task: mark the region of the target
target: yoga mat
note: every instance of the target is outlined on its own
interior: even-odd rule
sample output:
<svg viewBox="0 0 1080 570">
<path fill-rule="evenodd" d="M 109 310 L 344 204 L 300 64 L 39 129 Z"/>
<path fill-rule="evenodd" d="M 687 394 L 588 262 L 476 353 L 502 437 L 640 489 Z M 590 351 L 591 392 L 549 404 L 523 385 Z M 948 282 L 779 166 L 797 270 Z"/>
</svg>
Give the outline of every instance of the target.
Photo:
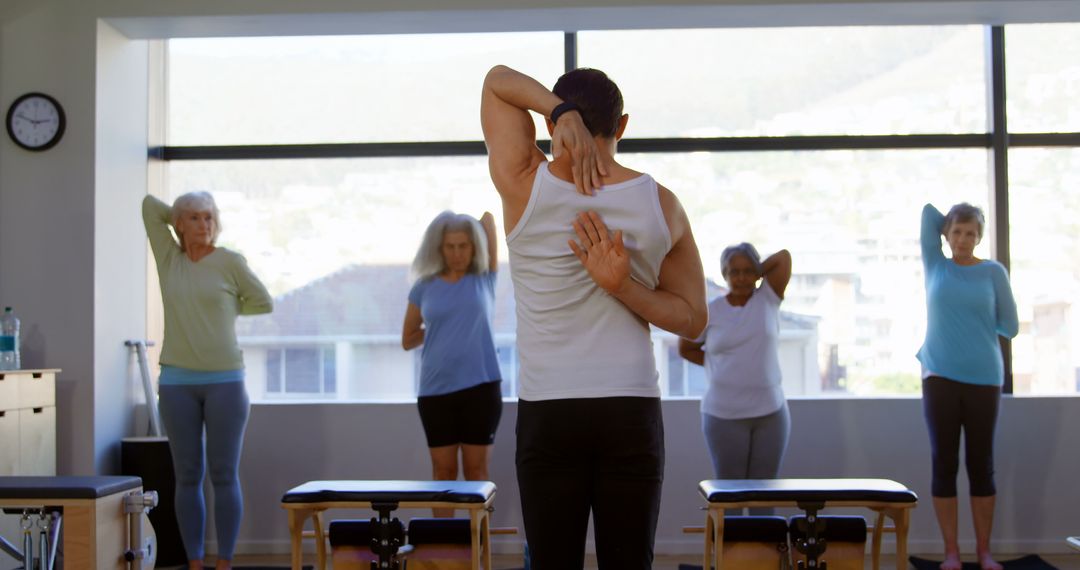
<svg viewBox="0 0 1080 570">
<path fill-rule="evenodd" d="M 1056 568 L 1045 561 L 1037 555 L 1032 554 L 1024 556 L 1020 558 L 1011 560 L 996 560 L 1003 566 L 1005 570 L 1057 570 Z M 939 570 L 941 560 L 931 560 L 910 556 L 909 560 L 916 570 Z M 980 570 L 979 564 L 973 562 L 963 562 L 963 570 Z"/>
<path fill-rule="evenodd" d="M 1032 554 L 1013 560 L 998 560 L 1003 566 L 1005 570 L 1057 570 L 1057 568 L 1049 564 L 1037 555 Z M 929 560 L 913 556 L 908 558 L 916 570 L 939 570 L 940 561 Z M 702 566 L 698 565 L 680 564 L 678 570 L 702 570 Z M 963 565 L 963 570 L 981 570 L 977 563 L 971 562 L 965 562 Z"/>
</svg>

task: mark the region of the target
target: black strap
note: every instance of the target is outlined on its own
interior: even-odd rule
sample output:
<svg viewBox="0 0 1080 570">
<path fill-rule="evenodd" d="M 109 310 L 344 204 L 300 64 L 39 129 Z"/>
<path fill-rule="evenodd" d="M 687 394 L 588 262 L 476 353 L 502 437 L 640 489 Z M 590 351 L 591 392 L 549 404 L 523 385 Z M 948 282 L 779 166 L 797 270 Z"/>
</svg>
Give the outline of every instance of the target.
<svg viewBox="0 0 1080 570">
<path fill-rule="evenodd" d="M 577 111 L 580 113 L 581 109 L 578 105 L 570 101 L 564 101 L 556 106 L 552 111 L 550 117 L 552 124 L 557 124 L 558 119 L 567 112 L 573 111 Z"/>
</svg>

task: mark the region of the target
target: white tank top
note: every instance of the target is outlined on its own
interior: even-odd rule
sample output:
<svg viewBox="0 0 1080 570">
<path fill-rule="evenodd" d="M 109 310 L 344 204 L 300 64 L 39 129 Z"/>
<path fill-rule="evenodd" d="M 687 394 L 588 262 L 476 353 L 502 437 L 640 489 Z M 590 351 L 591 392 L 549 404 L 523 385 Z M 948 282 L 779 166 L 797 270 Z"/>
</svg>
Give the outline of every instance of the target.
<svg viewBox="0 0 1080 570">
<path fill-rule="evenodd" d="M 525 212 L 507 238 L 516 304 L 519 362 L 519 398 L 529 401 L 629 396 L 660 397 L 649 325 L 596 285 L 568 246 L 568 239 L 577 239 L 571 223 L 580 211 L 597 210 L 611 231 L 622 230 L 624 242 L 631 259 L 631 277 L 652 290 L 657 286 L 660 266 L 671 246 L 671 237 L 660 206 L 657 184 L 647 175 L 600 188 L 593 197 L 579 194 L 572 183 L 557 178 L 550 173 L 546 161 L 539 165 Z"/>
</svg>

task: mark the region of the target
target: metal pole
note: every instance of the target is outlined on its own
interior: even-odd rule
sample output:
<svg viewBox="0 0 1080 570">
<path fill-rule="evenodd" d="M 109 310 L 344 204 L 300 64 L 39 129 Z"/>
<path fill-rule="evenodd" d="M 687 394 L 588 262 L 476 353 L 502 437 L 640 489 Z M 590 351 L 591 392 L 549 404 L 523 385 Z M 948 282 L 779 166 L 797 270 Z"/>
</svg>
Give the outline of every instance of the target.
<svg viewBox="0 0 1080 570">
<path fill-rule="evenodd" d="M 133 347 L 135 350 L 140 370 L 144 393 L 147 405 L 147 411 L 150 419 L 152 435 L 160 437 L 162 434 L 161 421 L 153 390 L 146 352 L 147 346 L 153 346 L 154 342 L 139 340 L 129 340 L 125 342 L 125 346 Z"/>
</svg>

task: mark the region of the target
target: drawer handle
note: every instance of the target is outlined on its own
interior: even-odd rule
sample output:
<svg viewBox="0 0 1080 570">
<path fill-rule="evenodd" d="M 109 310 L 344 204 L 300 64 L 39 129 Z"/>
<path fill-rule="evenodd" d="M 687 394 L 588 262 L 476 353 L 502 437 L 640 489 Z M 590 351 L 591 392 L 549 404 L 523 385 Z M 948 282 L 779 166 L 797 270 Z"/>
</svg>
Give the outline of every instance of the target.
<svg viewBox="0 0 1080 570">
<path fill-rule="evenodd" d="M 6 413 L 5 411 L 0 411 L 0 418 L 5 417 Z"/>
<path fill-rule="evenodd" d="M 32 378 L 37 379 L 38 379 L 42 378 L 43 374 L 39 372 L 35 373 L 32 373 Z"/>
<path fill-rule="evenodd" d="M 42 413 L 44 409 L 43 407 L 34 407 L 36 408 L 32 408 L 33 413 L 36 414 Z"/>
</svg>

